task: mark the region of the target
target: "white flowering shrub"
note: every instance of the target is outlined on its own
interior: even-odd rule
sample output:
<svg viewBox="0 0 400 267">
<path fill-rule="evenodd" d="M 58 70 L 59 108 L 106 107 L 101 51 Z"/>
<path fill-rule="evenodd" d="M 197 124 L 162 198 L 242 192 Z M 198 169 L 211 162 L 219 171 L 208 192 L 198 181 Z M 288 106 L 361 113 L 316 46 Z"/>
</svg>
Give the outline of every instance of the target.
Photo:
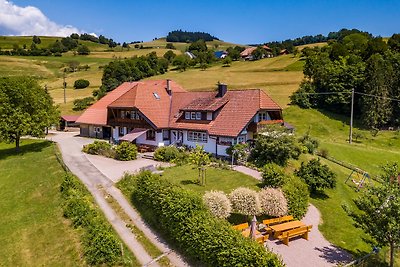
<svg viewBox="0 0 400 267">
<path fill-rule="evenodd" d="M 258 192 L 258 197 L 259 199 L 262 212 L 264 214 L 275 217 L 279 217 L 287 214 L 288 212 L 288 206 L 287 201 L 281 189 L 275 188 L 269 188 L 267 187 Z"/>
<path fill-rule="evenodd" d="M 225 219 L 225 218 L 229 217 L 232 209 L 231 210 L 231 205 L 230 201 L 223 191 L 209 191 L 204 194 L 203 199 L 203 200 L 205 204 L 214 216 Z"/>
<path fill-rule="evenodd" d="M 257 215 L 259 214 L 261 210 L 257 192 L 248 188 L 245 188 L 241 187 L 234 190 L 230 193 L 229 198 L 231 202 L 233 211 L 240 214 L 249 215 Z"/>
</svg>

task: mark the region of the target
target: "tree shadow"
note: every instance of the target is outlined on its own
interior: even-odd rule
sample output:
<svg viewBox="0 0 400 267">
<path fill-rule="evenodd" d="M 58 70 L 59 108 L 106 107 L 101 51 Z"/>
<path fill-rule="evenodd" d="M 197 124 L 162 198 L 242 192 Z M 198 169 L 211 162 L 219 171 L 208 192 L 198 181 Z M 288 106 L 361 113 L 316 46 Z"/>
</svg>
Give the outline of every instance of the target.
<svg viewBox="0 0 400 267">
<path fill-rule="evenodd" d="M 4 149 L 0 149 L 0 160 L 5 159 L 12 156 L 22 156 L 28 153 L 35 152 L 39 152 L 48 147 L 51 146 L 52 143 L 48 141 L 41 141 L 39 142 L 35 142 L 27 144 L 23 144 L 23 141 L 20 147 L 20 151 L 17 152 L 15 147 L 6 148 Z"/>
<path fill-rule="evenodd" d="M 191 184 L 198 185 L 200 184 L 196 181 L 190 180 L 182 180 L 180 183 L 183 185 L 190 185 Z"/>
<path fill-rule="evenodd" d="M 327 262 L 334 264 L 342 264 L 350 262 L 352 260 L 352 255 L 346 251 L 342 249 L 340 249 L 334 246 L 327 246 L 320 248 L 316 247 L 315 249 L 323 254 L 318 257 L 324 258 Z"/>
<path fill-rule="evenodd" d="M 318 192 L 311 193 L 310 196 L 311 198 L 315 199 L 324 200 L 329 198 L 329 196 L 323 191 L 316 191 Z"/>
</svg>

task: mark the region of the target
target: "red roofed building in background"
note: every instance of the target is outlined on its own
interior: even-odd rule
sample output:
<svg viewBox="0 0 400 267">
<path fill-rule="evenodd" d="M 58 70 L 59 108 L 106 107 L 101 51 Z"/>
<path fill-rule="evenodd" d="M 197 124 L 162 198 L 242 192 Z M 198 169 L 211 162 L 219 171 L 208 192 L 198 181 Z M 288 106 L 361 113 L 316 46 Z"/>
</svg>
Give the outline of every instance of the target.
<svg viewBox="0 0 400 267">
<path fill-rule="evenodd" d="M 217 91 L 188 92 L 175 82 L 168 80 L 125 82 L 86 110 L 77 121 L 80 125 L 80 132 L 81 136 L 111 139 L 118 143 L 120 139 L 132 141 L 139 145 L 155 147 L 166 145 L 185 145 L 193 147 L 198 144 L 204 147 L 205 151 L 221 156 L 226 156 L 226 149 L 233 144 L 252 140 L 260 125 L 268 121 L 283 124 L 282 111 L 281 107 L 275 102 L 263 91 L 259 89 L 237 90 L 228 91 L 226 84 L 219 84 Z"/>
</svg>

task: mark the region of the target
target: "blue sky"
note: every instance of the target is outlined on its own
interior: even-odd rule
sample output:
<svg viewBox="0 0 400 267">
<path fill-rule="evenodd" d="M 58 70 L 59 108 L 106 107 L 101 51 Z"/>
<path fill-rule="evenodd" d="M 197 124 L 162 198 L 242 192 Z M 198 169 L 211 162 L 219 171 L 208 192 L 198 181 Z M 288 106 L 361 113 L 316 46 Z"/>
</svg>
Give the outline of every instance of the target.
<svg viewBox="0 0 400 267">
<path fill-rule="evenodd" d="M 400 32 L 400 1 L 358 1 L 354 0 L 320 1 L 250 1 L 212 1 L 208 0 L 198 1 L 161 1 L 157 0 L 149 1 L 144 0 L 138 1 L 75 0 L 61 1 L 39 0 L 0 0 L 0 10 L 2 2 L 12 6 L 11 10 L 32 6 L 40 10 L 47 19 L 61 28 L 63 33 L 73 29 L 91 33 L 102 34 L 119 42 L 140 40 L 147 41 L 157 37 L 165 36 L 170 30 L 178 29 L 209 32 L 223 40 L 242 44 L 255 43 L 299 37 L 305 35 L 324 34 L 344 28 L 356 28 L 370 32 L 375 35 L 390 36 L 394 33 Z M 0 34 L 29 34 L 35 26 L 25 27 L 23 31 L 17 27 L 23 28 L 22 23 L 14 25 L 8 19 L 7 24 L 2 22 L 0 13 Z M 30 21 L 34 16 L 27 16 L 29 9 L 21 9 L 20 16 L 26 16 L 27 24 L 36 25 Z M 16 20 L 23 21 L 19 16 Z"/>
</svg>

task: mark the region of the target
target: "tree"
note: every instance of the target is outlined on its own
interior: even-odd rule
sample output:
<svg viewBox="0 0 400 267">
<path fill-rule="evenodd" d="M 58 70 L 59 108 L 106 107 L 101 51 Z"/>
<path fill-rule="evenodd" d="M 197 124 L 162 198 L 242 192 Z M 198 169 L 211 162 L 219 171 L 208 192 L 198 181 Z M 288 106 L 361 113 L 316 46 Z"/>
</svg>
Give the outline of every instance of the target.
<svg viewBox="0 0 400 267">
<path fill-rule="evenodd" d="M 167 61 L 168 59 L 168 62 L 172 62 L 173 60 L 176 56 L 176 55 L 172 50 L 168 50 L 163 56 Z"/>
<path fill-rule="evenodd" d="M 303 180 L 308 186 L 311 193 L 316 193 L 320 190 L 327 188 L 334 188 L 336 185 L 336 174 L 332 171 L 331 171 L 327 165 L 321 164 L 320 159 L 313 159 L 306 164 L 302 163 L 300 169 L 295 171 L 295 174 Z"/>
<path fill-rule="evenodd" d="M 210 160 L 209 155 L 204 151 L 203 147 L 196 144 L 195 148 L 190 152 L 189 157 L 189 161 L 193 164 L 198 167 L 199 173 L 198 180 L 200 184 L 205 185 L 206 181 L 205 172 L 205 168 L 208 163 L 209 165 Z"/>
<path fill-rule="evenodd" d="M 262 169 L 262 185 L 265 186 L 269 187 L 276 188 L 282 187 L 285 183 L 286 179 L 286 175 L 281 167 L 274 163 L 270 163 L 265 165 Z"/>
<path fill-rule="evenodd" d="M 74 33 L 73 33 L 69 36 L 73 39 L 74 39 L 78 40 L 80 36 L 78 35 L 80 34 Z"/>
<path fill-rule="evenodd" d="M 88 55 L 90 54 L 90 50 L 89 49 L 86 45 L 82 45 L 82 44 L 78 46 L 77 51 L 79 55 Z"/>
<path fill-rule="evenodd" d="M 264 129 L 264 132 L 259 134 L 255 142 L 254 147 L 251 151 L 250 160 L 254 162 L 257 166 L 261 167 L 268 163 L 275 163 L 279 165 L 284 166 L 287 164 L 288 160 L 292 158 L 297 159 L 301 153 L 300 149 L 293 135 L 287 132 L 285 128 L 281 127 L 268 127 Z"/>
<path fill-rule="evenodd" d="M 223 65 L 226 67 L 230 67 L 230 66 L 232 62 L 232 60 L 230 56 L 226 56 L 223 60 Z"/>
<path fill-rule="evenodd" d="M 38 36 L 34 35 L 32 39 L 32 42 L 35 44 L 41 44 L 41 40 Z"/>
<path fill-rule="evenodd" d="M 212 214 L 218 218 L 220 218 L 224 219 L 230 216 L 231 210 L 232 210 L 230 201 L 228 197 L 226 196 L 224 192 L 220 191 L 209 191 L 205 193 L 203 197 L 203 201 Z"/>
<path fill-rule="evenodd" d="M 188 56 L 184 55 L 179 55 L 175 57 L 172 63 L 172 65 L 177 67 L 180 71 L 185 71 L 189 66 L 189 62 L 190 58 Z"/>
<path fill-rule="evenodd" d="M 44 89 L 40 87 L 36 80 L 28 77 L 8 77 L 0 79 L 0 139 L 7 142 L 15 142 L 17 151 L 19 151 L 20 137 L 26 135 L 30 135 L 36 137 L 43 137 L 45 134 L 45 128 L 50 126 L 54 123 L 58 122 L 59 113 L 50 96 Z"/>
<path fill-rule="evenodd" d="M 367 64 L 365 74 L 364 89 L 364 93 L 369 94 L 362 97 L 362 118 L 364 123 L 371 128 L 378 128 L 384 126 L 390 119 L 392 111 L 391 106 L 391 101 L 386 98 L 390 97 L 390 88 L 393 70 L 388 62 L 379 54 L 374 54 L 367 60 Z M 379 97 L 372 97 L 368 95 L 375 95 Z"/>
<path fill-rule="evenodd" d="M 174 43 L 167 43 L 166 45 L 166 49 L 171 49 L 175 50 L 176 49 L 174 45 L 172 44 Z"/>
<path fill-rule="evenodd" d="M 394 250 L 400 243 L 400 186 L 398 178 L 400 171 L 397 164 L 384 166 L 384 173 L 382 177 L 382 184 L 376 185 L 373 187 L 368 187 L 354 202 L 359 210 L 349 210 L 346 206 L 345 209 L 355 222 L 358 227 L 360 227 L 370 236 L 376 241 L 378 245 L 383 246 L 389 245 L 390 251 L 390 266 L 393 267 L 394 263 Z"/>
<path fill-rule="evenodd" d="M 400 34 L 394 34 L 390 37 L 392 38 L 389 38 L 388 42 L 388 46 L 389 46 L 391 50 L 398 52 L 400 52 Z"/>
<path fill-rule="evenodd" d="M 242 187 L 239 187 L 231 192 L 229 195 L 229 198 L 231 202 L 232 208 L 233 211 L 240 214 L 247 215 L 256 215 L 260 214 L 261 210 L 260 202 L 258 196 L 257 192 L 251 189 Z"/>
</svg>

